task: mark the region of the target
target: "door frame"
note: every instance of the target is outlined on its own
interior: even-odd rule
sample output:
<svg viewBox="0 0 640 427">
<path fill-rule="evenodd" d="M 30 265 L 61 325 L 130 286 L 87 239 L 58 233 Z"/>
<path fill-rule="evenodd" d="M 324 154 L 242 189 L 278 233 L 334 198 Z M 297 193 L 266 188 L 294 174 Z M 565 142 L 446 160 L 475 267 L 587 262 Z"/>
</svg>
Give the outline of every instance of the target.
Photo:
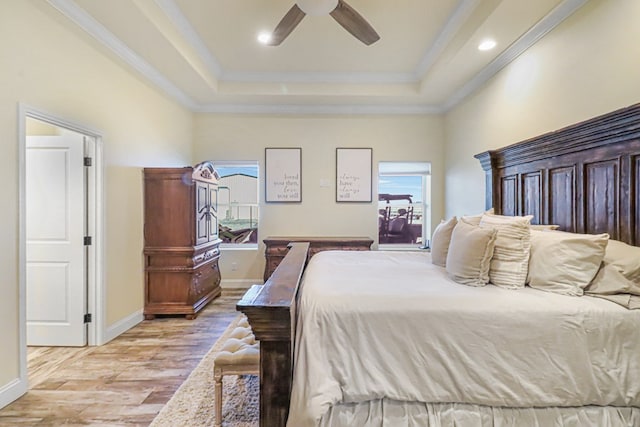
<svg viewBox="0 0 640 427">
<path fill-rule="evenodd" d="M 21 381 L 27 381 L 26 303 L 26 119 L 31 118 L 82 134 L 94 141 L 89 145 L 89 152 L 94 161 L 88 170 L 87 197 L 88 232 L 92 237 L 92 245 L 88 246 L 86 270 L 88 280 L 87 287 L 87 311 L 92 314 L 92 322 L 88 323 L 87 337 L 89 346 L 102 345 L 105 341 L 105 321 L 104 256 L 104 205 L 103 156 L 102 135 L 99 131 L 19 102 L 18 107 L 18 121 L 19 203 L 19 267 L 18 271 L 19 293 L 19 325 L 20 375 Z"/>
</svg>

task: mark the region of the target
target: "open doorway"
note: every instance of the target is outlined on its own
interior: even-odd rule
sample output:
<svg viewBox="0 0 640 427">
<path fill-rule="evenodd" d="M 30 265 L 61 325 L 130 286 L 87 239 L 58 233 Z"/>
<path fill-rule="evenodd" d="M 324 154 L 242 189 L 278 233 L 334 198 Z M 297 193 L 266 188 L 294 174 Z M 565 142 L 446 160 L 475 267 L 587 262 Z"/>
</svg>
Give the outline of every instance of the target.
<svg viewBox="0 0 640 427">
<path fill-rule="evenodd" d="M 104 311 L 102 269 L 103 262 L 102 239 L 102 180 L 101 137 L 97 132 L 32 108 L 21 105 L 19 113 L 20 213 L 20 276 L 19 280 L 20 304 L 21 380 L 27 381 L 27 346 L 81 346 L 102 344 Z"/>
</svg>

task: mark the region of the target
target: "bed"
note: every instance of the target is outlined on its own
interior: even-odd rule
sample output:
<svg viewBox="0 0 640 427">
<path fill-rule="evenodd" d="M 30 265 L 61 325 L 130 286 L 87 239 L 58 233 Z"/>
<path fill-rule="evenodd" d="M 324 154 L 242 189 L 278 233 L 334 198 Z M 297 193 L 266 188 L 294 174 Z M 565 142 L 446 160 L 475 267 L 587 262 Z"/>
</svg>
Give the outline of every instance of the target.
<svg viewBox="0 0 640 427">
<path fill-rule="evenodd" d="M 478 288 L 454 282 L 445 269 L 432 263 L 428 253 L 392 253 L 378 252 L 316 254 L 307 265 L 307 243 L 295 243 L 276 271 L 264 285 L 251 288 L 236 307 L 246 314 L 261 345 L 261 426 L 372 425 L 640 425 L 640 329 L 640 310 L 631 310 L 604 298 L 568 296 L 527 287 L 516 291 L 490 286 Z M 640 188 L 640 105 L 634 105 L 539 137 L 477 155 L 486 174 L 486 206 L 498 215 L 528 216 L 532 224 L 554 224 L 568 233 L 607 234 L 608 238 L 636 246 L 640 240 L 638 203 Z M 373 275 L 364 282 L 353 280 L 365 270 Z"/>
</svg>

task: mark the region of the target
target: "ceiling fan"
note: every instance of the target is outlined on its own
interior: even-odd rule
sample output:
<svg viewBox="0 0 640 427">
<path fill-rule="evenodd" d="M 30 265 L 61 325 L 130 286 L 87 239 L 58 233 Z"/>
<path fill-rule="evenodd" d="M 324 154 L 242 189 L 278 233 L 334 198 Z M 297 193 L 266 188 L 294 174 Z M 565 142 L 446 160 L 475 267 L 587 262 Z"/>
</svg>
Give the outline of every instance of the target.
<svg viewBox="0 0 640 427">
<path fill-rule="evenodd" d="M 355 37 L 367 45 L 371 45 L 380 39 L 380 37 L 369 23 L 354 9 L 343 0 L 297 0 L 293 7 L 289 10 L 278 24 L 272 34 L 270 40 L 265 44 L 273 46 L 280 45 L 306 15 L 330 15 L 344 28 Z"/>
</svg>

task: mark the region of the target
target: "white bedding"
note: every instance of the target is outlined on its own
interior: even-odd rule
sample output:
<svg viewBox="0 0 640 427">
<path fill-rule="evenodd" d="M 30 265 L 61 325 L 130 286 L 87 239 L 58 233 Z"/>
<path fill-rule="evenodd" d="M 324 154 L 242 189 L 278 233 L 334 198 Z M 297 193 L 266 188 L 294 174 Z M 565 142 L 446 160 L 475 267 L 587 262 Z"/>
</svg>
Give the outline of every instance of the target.
<svg viewBox="0 0 640 427">
<path fill-rule="evenodd" d="M 574 421 L 588 413 L 589 405 L 608 406 L 614 414 L 594 408 L 600 415 L 628 421 L 621 425 L 637 425 L 640 415 L 640 310 L 628 310 L 608 301 L 590 297 L 572 297 L 532 289 L 508 290 L 489 285 L 479 288 L 457 284 L 447 277 L 444 268 L 432 265 L 429 253 L 372 251 L 358 252 L 327 251 L 316 254 L 310 261 L 303 279 L 303 288 L 298 307 L 291 406 L 287 426 L 347 425 L 356 426 L 385 412 L 384 405 L 418 404 L 422 416 L 439 418 L 453 411 L 451 403 L 459 404 L 463 414 L 475 405 L 525 413 L 533 411 L 508 408 L 556 408 L 561 414 L 566 407 L 588 407 L 569 412 Z M 435 422 L 430 424 L 401 423 L 397 425 L 441 425 Z M 472 410 L 477 418 L 480 411 Z"/>
</svg>

